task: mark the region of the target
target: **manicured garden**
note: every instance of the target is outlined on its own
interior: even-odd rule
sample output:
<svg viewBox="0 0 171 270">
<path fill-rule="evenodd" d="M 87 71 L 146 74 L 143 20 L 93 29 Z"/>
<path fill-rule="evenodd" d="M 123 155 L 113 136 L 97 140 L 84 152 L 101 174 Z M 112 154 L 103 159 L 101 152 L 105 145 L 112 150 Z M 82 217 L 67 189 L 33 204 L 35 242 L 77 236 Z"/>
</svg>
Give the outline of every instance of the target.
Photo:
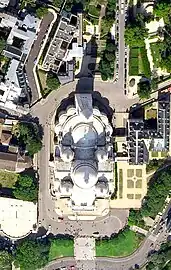
<svg viewBox="0 0 171 270">
<path fill-rule="evenodd" d="M 130 49 L 129 66 L 129 75 L 132 76 L 144 75 L 148 78 L 149 78 L 151 74 L 149 60 L 148 62 L 147 53 L 145 47 L 133 47 L 131 48 Z"/>
<path fill-rule="evenodd" d="M 51 261 L 59 257 L 70 257 L 74 256 L 74 243 L 72 239 L 54 239 L 51 243 L 49 253 L 49 261 Z"/>
<path fill-rule="evenodd" d="M 139 246 L 143 240 L 144 237 L 141 235 L 132 231 L 127 228 L 125 230 L 117 235 L 113 238 L 112 239 L 100 240 L 96 240 L 96 256 L 111 257 L 120 257 L 127 256 L 133 253 Z"/>
</svg>

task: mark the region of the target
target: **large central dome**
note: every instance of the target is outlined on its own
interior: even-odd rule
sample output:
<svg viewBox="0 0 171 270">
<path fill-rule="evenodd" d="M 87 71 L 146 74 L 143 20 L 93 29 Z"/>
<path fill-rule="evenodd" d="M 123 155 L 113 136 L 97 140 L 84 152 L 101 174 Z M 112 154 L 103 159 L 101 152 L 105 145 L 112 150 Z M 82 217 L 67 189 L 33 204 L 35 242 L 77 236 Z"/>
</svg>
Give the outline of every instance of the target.
<svg viewBox="0 0 171 270">
<path fill-rule="evenodd" d="M 76 147 L 92 147 L 96 145 L 97 138 L 97 134 L 94 128 L 94 127 L 89 124 L 85 123 L 80 123 L 82 124 L 78 124 L 73 130 L 72 135 L 74 143 Z"/>
<path fill-rule="evenodd" d="M 96 184 L 97 180 L 97 171 L 95 167 L 89 164 L 84 164 L 75 168 L 74 172 L 74 176 L 73 179 L 76 185 L 81 188 L 84 189 L 88 189 L 92 187 Z"/>
</svg>

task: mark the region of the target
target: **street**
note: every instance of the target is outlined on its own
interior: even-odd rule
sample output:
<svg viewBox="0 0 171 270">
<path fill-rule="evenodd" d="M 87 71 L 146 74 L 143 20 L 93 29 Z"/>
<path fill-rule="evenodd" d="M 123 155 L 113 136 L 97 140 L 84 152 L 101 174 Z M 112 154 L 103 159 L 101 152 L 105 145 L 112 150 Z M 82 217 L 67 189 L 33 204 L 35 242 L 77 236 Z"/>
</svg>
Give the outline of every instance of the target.
<svg viewBox="0 0 171 270">
<path fill-rule="evenodd" d="M 32 104 L 39 99 L 39 96 L 35 79 L 33 71 L 33 69 L 35 65 L 35 61 L 38 55 L 41 48 L 41 45 L 44 38 L 47 30 L 50 24 L 53 19 L 53 14 L 49 12 L 42 20 L 39 33 L 38 32 L 37 38 L 34 43 L 28 58 L 25 66 L 29 84 L 29 86 L 31 89 L 32 94 L 31 101 Z"/>
</svg>

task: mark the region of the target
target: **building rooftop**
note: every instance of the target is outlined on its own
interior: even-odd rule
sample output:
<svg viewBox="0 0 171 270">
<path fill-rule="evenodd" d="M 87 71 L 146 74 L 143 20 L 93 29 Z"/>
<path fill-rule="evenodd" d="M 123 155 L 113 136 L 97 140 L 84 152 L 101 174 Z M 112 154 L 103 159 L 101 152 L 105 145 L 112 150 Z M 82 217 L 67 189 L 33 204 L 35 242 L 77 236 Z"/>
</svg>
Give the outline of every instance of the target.
<svg viewBox="0 0 171 270">
<path fill-rule="evenodd" d="M 25 236 L 33 230 L 33 225 L 37 224 L 37 204 L 30 202 L 15 199 L 7 198 L 0 197 L 0 229 L 11 238 L 14 238 L 21 237 Z"/>
<path fill-rule="evenodd" d="M 74 33 L 77 27 L 77 17 L 74 15 L 70 13 L 63 12 L 58 25 L 47 52 L 43 62 L 43 67 L 48 70 L 52 70 L 57 73 L 67 52 L 69 44 L 70 44 L 73 38 Z"/>
</svg>

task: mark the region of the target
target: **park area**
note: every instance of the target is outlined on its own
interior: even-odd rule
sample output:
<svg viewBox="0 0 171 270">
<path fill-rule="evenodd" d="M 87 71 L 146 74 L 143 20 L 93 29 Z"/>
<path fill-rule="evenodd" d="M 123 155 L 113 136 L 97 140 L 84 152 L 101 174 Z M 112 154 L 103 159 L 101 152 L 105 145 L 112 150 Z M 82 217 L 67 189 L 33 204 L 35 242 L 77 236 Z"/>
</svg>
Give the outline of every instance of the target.
<svg viewBox="0 0 171 270">
<path fill-rule="evenodd" d="M 143 236 L 128 229 L 125 229 L 125 230 L 114 237 L 114 238 L 102 240 L 97 240 L 96 243 L 96 256 L 111 257 L 122 257 L 127 256 L 133 253 L 139 246 L 143 240 L 144 237 Z"/>
<path fill-rule="evenodd" d="M 56 258 L 63 257 L 73 257 L 74 255 L 74 243 L 72 239 L 53 239 L 51 243 L 49 253 L 49 261 L 55 260 Z"/>
<path fill-rule="evenodd" d="M 131 49 L 130 47 L 129 64 L 129 76 L 133 76 L 144 75 L 148 78 L 149 78 L 151 74 L 150 65 L 147 57 L 147 53 L 145 47 L 132 47 Z"/>
</svg>

